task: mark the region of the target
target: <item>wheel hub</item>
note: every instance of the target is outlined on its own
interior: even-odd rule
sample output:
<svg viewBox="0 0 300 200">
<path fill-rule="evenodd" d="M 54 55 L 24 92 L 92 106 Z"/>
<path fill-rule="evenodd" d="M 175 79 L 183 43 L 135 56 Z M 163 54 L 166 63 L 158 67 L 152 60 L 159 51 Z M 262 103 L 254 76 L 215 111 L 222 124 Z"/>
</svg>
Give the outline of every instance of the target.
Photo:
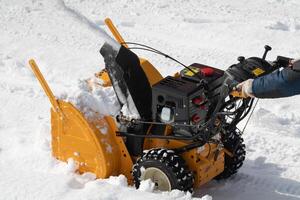
<svg viewBox="0 0 300 200">
<path fill-rule="evenodd" d="M 145 180 L 150 179 L 155 185 L 155 190 L 166 191 L 171 191 L 171 184 L 167 175 L 161 170 L 157 168 L 153 167 L 148 167 L 150 168 L 146 168 L 142 173 L 140 178 L 142 179 L 140 180 Z"/>
</svg>

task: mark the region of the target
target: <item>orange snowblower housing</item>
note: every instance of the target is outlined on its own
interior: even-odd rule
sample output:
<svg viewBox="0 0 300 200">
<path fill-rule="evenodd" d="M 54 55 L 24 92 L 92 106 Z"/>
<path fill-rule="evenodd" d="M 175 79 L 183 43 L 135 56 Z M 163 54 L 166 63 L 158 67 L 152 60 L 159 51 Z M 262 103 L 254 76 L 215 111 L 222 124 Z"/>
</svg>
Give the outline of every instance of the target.
<svg viewBox="0 0 300 200">
<path fill-rule="evenodd" d="M 29 63 L 35 75 L 38 79 L 42 86 L 50 101 L 52 106 L 51 111 L 51 124 L 52 146 L 52 150 L 53 156 L 59 160 L 66 161 L 70 158 L 72 158 L 78 163 L 78 172 L 82 173 L 87 172 L 94 172 L 98 178 L 106 178 L 112 175 L 116 175 L 123 174 L 131 180 L 131 175 L 132 161 L 125 145 L 121 137 L 117 137 L 114 133 L 118 130 L 115 121 L 110 115 L 103 118 L 99 118 L 88 121 L 82 113 L 69 102 L 61 100 L 57 100 L 50 89 L 37 66 L 34 60 L 30 60 Z"/>
<path fill-rule="evenodd" d="M 223 83 L 228 81 L 225 75 L 224 71 L 204 65 L 195 63 L 174 75 L 163 78 L 156 68 L 147 60 L 139 57 L 132 52 L 117 30 L 109 18 L 104 21 L 117 41 L 121 44 L 120 48 L 116 49 L 106 42 L 100 50 L 105 62 L 105 69 L 94 75 L 102 81 L 102 87 L 113 87 L 121 106 L 126 106 L 129 113 L 121 113 L 117 116 L 101 116 L 101 113 L 92 119 L 85 117 L 83 113 L 69 102 L 55 98 L 34 60 L 29 60 L 30 65 L 51 103 L 51 128 L 53 157 L 65 162 L 70 158 L 76 161 L 79 173 L 90 172 L 95 173 L 98 178 L 106 178 L 113 175 L 125 174 L 129 183 L 139 187 L 142 180 L 151 179 L 155 184 L 156 189 L 169 191 L 175 189 L 190 191 L 195 187 L 202 185 L 213 179 L 227 178 L 235 173 L 242 165 L 245 158 L 245 146 L 236 125 L 243 116 L 244 111 L 250 109 L 250 99 L 240 99 L 238 92 L 230 94 L 230 90 L 225 88 Z M 237 101 L 241 101 L 242 108 L 237 113 L 231 125 L 227 121 L 225 114 L 236 108 L 231 105 Z M 225 102 L 220 97 L 228 96 L 231 101 Z"/>
</svg>

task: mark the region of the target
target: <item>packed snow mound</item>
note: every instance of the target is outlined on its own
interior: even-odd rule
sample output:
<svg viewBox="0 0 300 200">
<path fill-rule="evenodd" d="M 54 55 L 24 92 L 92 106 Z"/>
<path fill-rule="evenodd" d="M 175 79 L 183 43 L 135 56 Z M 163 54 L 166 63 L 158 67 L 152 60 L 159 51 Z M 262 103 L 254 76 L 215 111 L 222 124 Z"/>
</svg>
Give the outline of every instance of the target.
<svg viewBox="0 0 300 200">
<path fill-rule="evenodd" d="M 121 108 L 116 95 L 114 91 L 113 87 L 103 87 L 101 79 L 94 77 L 84 80 L 79 80 L 77 87 L 73 91 L 69 91 L 64 93 L 60 95 L 60 98 L 72 103 L 72 104 L 84 114 L 87 119 L 91 119 L 99 117 L 108 116 L 115 116 L 120 113 Z"/>
<path fill-rule="evenodd" d="M 266 100 L 260 103 L 257 108 L 257 112 L 255 112 L 251 123 L 262 127 L 266 131 L 272 131 L 276 134 L 283 134 L 287 136 L 293 137 L 300 138 L 300 113 L 294 108 L 300 105 L 300 103 L 296 101 L 293 101 L 293 99 L 298 99 L 298 97 L 292 97 L 294 98 L 281 99 L 277 101 L 275 100 Z M 278 101 L 284 102 L 286 103 L 278 103 Z M 268 104 L 271 105 L 273 106 L 269 108 Z M 264 126 L 266 125 L 272 125 L 270 126 Z"/>
<path fill-rule="evenodd" d="M 133 119 L 138 119 L 139 115 L 134 105 L 132 105 L 129 103 L 121 106 L 119 102 L 114 89 L 113 86 L 103 86 L 103 81 L 99 78 L 95 77 L 91 77 L 91 78 L 79 80 L 76 87 L 73 88 L 72 91 L 65 91 L 60 94 L 58 98 L 70 102 L 89 120 L 101 118 L 104 116 L 116 116 L 122 113 L 122 115 L 129 117 Z"/>
</svg>

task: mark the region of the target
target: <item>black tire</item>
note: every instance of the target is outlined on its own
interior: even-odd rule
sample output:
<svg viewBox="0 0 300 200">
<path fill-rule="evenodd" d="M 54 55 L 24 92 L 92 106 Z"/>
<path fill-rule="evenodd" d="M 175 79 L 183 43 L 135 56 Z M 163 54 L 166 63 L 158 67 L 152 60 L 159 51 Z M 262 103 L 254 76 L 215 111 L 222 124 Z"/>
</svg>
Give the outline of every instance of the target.
<svg viewBox="0 0 300 200">
<path fill-rule="evenodd" d="M 191 172 L 186 165 L 184 160 L 179 156 L 174 153 L 174 151 L 165 149 L 151 149 L 143 152 L 142 156 L 138 159 L 136 163 L 133 167 L 133 172 L 132 172 L 136 188 L 139 188 L 142 177 L 141 177 L 143 172 L 144 174 L 147 169 L 157 169 L 165 175 L 166 175 L 171 187 L 171 190 L 176 189 L 183 191 L 193 192 L 194 178 Z M 157 185 L 155 186 L 159 187 L 158 182 L 155 182 L 155 180 L 151 180 Z"/>
<path fill-rule="evenodd" d="M 225 179 L 226 179 L 237 173 L 239 168 L 242 167 L 243 163 L 245 159 L 246 153 L 244 141 L 241 135 L 241 132 L 237 129 L 226 133 L 222 135 L 222 140 L 224 147 L 224 148 L 233 153 L 233 157 L 229 156 L 230 155 L 225 154 L 225 160 L 224 171 L 214 178 L 218 180 Z"/>
</svg>

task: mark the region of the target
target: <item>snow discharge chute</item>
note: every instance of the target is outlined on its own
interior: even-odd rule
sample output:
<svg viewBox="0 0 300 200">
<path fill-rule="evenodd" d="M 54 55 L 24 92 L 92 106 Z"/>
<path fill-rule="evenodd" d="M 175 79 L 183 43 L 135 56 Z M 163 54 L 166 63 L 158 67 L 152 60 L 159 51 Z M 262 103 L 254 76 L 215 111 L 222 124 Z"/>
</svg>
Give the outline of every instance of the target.
<svg viewBox="0 0 300 200">
<path fill-rule="evenodd" d="M 101 49 L 100 52 L 104 58 L 105 63 L 105 67 L 107 70 L 111 81 L 120 103 L 123 107 L 125 105 L 128 109 L 129 113 L 123 113 L 124 115 L 128 115 L 134 118 L 142 118 L 148 120 L 151 118 L 152 95 L 151 88 L 150 84 L 145 73 L 140 65 L 140 61 L 138 57 L 133 52 L 122 46 L 119 51 L 114 50 L 110 44 L 105 43 Z"/>
</svg>

